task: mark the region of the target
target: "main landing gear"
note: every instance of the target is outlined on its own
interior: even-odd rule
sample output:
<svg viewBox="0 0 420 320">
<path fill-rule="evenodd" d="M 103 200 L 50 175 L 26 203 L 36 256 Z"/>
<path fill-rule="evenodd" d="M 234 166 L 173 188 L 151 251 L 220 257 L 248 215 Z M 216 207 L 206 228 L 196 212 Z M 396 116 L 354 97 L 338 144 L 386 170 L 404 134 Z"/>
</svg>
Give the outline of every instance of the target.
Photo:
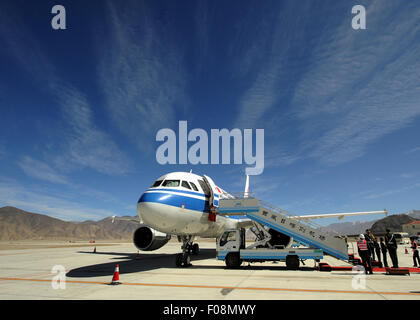
<svg viewBox="0 0 420 320">
<path fill-rule="evenodd" d="M 178 240 L 182 240 L 183 243 L 182 248 L 183 252 L 176 255 L 176 266 L 179 267 L 187 267 L 192 266 L 191 262 L 190 261 L 190 255 L 197 255 L 199 252 L 199 246 L 196 242 L 194 245 L 193 240 L 194 240 L 193 236 L 183 236 L 178 238 L 180 239 Z"/>
</svg>

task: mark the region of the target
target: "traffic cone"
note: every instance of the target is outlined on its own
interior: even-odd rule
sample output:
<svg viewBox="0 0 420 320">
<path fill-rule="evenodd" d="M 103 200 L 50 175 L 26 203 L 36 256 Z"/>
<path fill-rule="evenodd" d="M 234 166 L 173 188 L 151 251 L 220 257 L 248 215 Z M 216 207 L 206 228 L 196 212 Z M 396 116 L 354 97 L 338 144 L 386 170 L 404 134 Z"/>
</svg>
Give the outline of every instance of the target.
<svg viewBox="0 0 420 320">
<path fill-rule="evenodd" d="M 114 272 L 112 280 L 110 284 L 111 285 L 117 285 L 122 283 L 120 282 L 119 281 L 119 265 L 117 265 Z"/>
<path fill-rule="evenodd" d="M 93 252 L 94 253 L 96 253 L 96 247 L 95 245 Z"/>
<path fill-rule="evenodd" d="M 136 259 L 139 259 L 140 257 L 139 250 L 136 255 Z"/>
</svg>

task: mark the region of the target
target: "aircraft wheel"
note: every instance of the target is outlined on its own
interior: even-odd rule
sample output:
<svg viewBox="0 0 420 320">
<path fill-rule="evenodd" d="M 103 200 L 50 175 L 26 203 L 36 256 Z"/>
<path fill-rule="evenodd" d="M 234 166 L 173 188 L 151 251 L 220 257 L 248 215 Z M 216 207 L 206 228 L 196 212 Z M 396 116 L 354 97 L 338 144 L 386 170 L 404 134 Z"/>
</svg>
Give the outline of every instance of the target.
<svg viewBox="0 0 420 320">
<path fill-rule="evenodd" d="M 183 263 L 183 255 L 184 254 L 180 253 L 176 255 L 176 267 L 182 267 Z"/>
<path fill-rule="evenodd" d="M 188 267 L 192 266 L 190 258 L 190 255 L 188 254 L 182 254 L 182 267 Z"/>
<path fill-rule="evenodd" d="M 239 253 L 228 253 L 228 254 L 225 259 L 225 261 L 227 268 L 237 268 L 241 265 L 242 261 L 240 258 Z"/>
<path fill-rule="evenodd" d="M 287 269 L 294 270 L 298 270 L 299 268 L 299 260 L 298 256 L 290 255 L 289 254 L 286 258 L 286 265 Z"/>
<path fill-rule="evenodd" d="M 196 242 L 194 245 L 193 243 L 192 250 L 192 254 L 194 255 L 198 255 L 200 251 L 199 246 Z"/>
</svg>

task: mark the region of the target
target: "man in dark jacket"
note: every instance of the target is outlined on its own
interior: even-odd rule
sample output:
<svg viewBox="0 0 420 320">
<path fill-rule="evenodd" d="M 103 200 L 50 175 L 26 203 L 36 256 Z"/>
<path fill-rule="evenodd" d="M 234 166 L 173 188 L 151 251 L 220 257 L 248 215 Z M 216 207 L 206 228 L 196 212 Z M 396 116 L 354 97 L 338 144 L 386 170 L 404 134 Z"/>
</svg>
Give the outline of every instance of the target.
<svg viewBox="0 0 420 320">
<path fill-rule="evenodd" d="M 418 247 L 417 240 L 416 242 L 414 238 L 411 238 L 411 247 L 413 251 L 413 260 L 414 264 L 413 267 L 417 267 L 417 261 L 420 267 L 420 261 Z"/>
<path fill-rule="evenodd" d="M 385 243 L 384 242 L 384 238 L 380 238 L 380 245 L 383 257 L 384 265 L 384 267 L 388 267 L 387 260 L 387 247 Z"/>
<path fill-rule="evenodd" d="M 375 250 L 377 257 L 377 259 L 379 263 L 380 266 L 381 264 L 381 249 L 377 238 L 375 238 L 373 243 L 374 245 Z"/>
<path fill-rule="evenodd" d="M 387 246 L 387 248 L 393 264 L 392 268 L 398 268 L 397 246 L 397 243 L 395 237 L 390 231 L 390 229 L 386 229 L 385 241 Z"/>
<path fill-rule="evenodd" d="M 371 259 L 371 261 L 375 260 L 375 253 L 373 244 L 373 240 L 371 236 L 370 230 L 368 229 L 366 229 L 364 236 L 365 241 L 367 242 L 368 249 L 368 253 Z"/>
</svg>

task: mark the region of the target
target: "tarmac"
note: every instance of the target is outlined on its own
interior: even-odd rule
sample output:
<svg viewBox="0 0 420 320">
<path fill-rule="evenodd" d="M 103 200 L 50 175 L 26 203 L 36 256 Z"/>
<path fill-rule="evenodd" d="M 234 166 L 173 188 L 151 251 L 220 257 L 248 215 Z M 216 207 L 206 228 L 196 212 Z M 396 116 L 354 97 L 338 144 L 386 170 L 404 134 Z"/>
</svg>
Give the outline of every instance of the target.
<svg viewBox="0 0 420 320">
<path fill-rule="evenodd" d="M 192 266 L 187 268 L 175 268 L 175 254 L 180 252 L 180 243 L 171 240 L 168 244 L 158 250 L 150 252 L 139 252 L 140 256 L 136 258 L 137 250 L 132 243 L 111 243 L 101 242 L 93 244 L 86 242 L 70 243 L 62 241 L 49 242 L 45 241 L 30 242 L 4 241 L 0 243 L 0 300 L 56 299 L 65 300 L 101 300 L 105 299 L 120 300 L 259 300 L 366 300 L 370 299 L 385 300 L 420 300 L 420 273 L 413 273 L 406 275 L 386 275 L 384 271 L 365 276 L 349 271 L 321 272 L 314 268 L 314 260 L 308 260 L 296 271 L 287 270 L 283 262 L 269 262 L 248 264 L 243 262 L 241 269 L 226 269 L 224 262 L 216 260 L 215 243 L 207 241 L 200 242 L 200 254 L 192 257 Z M 405 246 L 399 245 L 398 255 L 400 267 L 412 267 L 412 253 L 405 254 Z M 326 255 L 322 261 L 334 266 L 350 266 L 345 262 Z M 110 285 L 116 265 L 119 265 L 120 285 Z M 96 246 L 96 253 L 92 252 Z"/>
</svg>

